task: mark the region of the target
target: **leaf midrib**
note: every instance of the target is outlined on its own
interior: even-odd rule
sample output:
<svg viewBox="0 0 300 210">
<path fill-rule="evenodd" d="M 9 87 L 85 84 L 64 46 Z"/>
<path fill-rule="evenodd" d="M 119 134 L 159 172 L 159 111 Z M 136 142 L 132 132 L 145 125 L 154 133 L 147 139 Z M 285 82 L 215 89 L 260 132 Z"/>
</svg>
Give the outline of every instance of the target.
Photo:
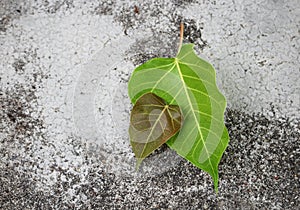
<svg viewBox="0 0 300 210">
<path fill-rule="evenodd" d="M 187 90 L 186 85 L 184 81 L 182 73 L 180 69 L 178 58 L 175 58 L 175 61 L 174 61 L 176 65 L 180 79 L 182 83 L 183 87 L 185 93 L 189 104 L 191 109 L 194 110 L 189 96 Z M 196 116 L 194 112 L 192 112 L 194 118 L 197 126 L 198 131 L 200 135 L 200 137 L 206 152 L 208 156 L 208 160 L 212 170 L 213 175 L 215 176 L 214 168 L 213 168 L 209 155 L 208 151 L 205 145 L 205 140 L 204 142 L 203 134 L 202 134 L 200 126 Z M 199 140 L 197 144 L 194 149 L 193 154 L 199 143 Z"/>
<path fill-rule="evenodd" d="M 153 128 L 155 128 L 157 124 L 160 120 L 163 114 L 168 107 L 168 105 L 165 105 L 163 110 L 161 112 L 159 116 L 152 127 L 150 132 L 148 136 L 145 144 L 141 153 L 141 155 L 144 153 L 146 146 L 149 140 L 150 136 L 152 136 L 153 131 L 156 130 Z"/>
</svg>

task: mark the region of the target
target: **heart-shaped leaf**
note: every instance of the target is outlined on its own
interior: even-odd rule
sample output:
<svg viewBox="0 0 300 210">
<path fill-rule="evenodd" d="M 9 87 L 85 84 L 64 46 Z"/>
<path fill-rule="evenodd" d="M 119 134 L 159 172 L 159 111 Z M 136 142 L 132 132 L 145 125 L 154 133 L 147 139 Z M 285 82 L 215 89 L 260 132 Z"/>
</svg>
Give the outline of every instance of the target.
<svg viewBox="0 0 300 210">
<path fill-rule="evenodd" d="M 184 122 L 180 131 L 177 136 L 171 139 L 166 143 L 180 155 L 188 160 L 196 166 L 208 172 L 213 178 L 215 190 L 218 191 L 218 165 L 223 154 L 228 144 L 229 138 L 227 130 L 224 123 L 224 113 L 226 105 L 225 97 L 220 93 L 216 85 L 216 74 L 212 65 L 200 58 L 194 53 L 192 44 L 183 44 L 176 58 L 158 58 L 152 59 L 136 68 L 131 77 L 128 88 L 130 97 L 133 104 L 135 104 L 138 98 L 142 95 L 148 92 L 154 93 L 163 99 L 169 104 L 179 105 L 184 117 Z"/>
<path fill-rule="evenodd" d="M 146 93 L 139 98 L 136 102 L 132 110 L 131 115 L 129 131 L 131 144 L 137 160 L 137 166 L 138 168 L 143 159 L 149 155 L 173 136 L 177 133 L 181 126 L 182 118 L 181 112 L 179 106 L 166 104 L 164 100 L 152 93 Z"/>
</svg>

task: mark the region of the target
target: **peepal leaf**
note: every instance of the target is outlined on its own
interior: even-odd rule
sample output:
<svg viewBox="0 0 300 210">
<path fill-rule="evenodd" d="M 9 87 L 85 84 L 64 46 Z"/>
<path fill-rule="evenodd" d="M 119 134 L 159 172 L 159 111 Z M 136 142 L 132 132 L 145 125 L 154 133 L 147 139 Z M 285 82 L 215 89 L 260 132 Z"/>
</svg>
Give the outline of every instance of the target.
<svg viewBox="0 0 300 210">
<path fill-rule="evenodd" d="M 209 173 L 212 176 L 216 192 L 218 189 L 218 165 L 223 154 L 228 144 L 229 138 L 227 130 L 224 123 L 224 113 L 226 105 L 226 99 L 219 91 L 216 84 L 216 74 L 212 65 L 200 58 L 194 53 L 193 44 L 183 44 L 176 58 L 158 58 L 152 59 L 138 67 L 134 71 L 129 82 L 128 90 L 131 101 L 134 105 L 140 96 L 148 92 L 153 93 L 163 99 L 169 104 L 179 105 L 184 118 L 184 122 L 178 134 L 166 143 L 180 155 L 201 169 Z"/>
<path fill-rule="evenodd" d="M 136 102 L 132 110 L 131 115 L 129 131 L 130 137 L 130 142 L 134 152 L 137 159 L 137 167 L 139 166 L 143 159 L 149 155 L 168 140 L 175 134 L 177 133 L 181 126 L 182 117 L 179 106 L 174 105 L 170 105 L 166 104 L 164 100 L 152 93 L 146 93 L 139 98 Z"/>
</svg>

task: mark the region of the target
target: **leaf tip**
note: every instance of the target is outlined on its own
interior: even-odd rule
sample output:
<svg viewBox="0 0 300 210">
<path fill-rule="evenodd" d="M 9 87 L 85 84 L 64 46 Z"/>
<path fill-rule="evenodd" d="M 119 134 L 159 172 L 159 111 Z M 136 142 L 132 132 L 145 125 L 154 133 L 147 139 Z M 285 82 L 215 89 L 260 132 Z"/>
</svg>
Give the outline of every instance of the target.
<svg viewBox="0 0 300 210">
<path fill-rule="evenodd" d="M 136 173 L 140 168 L 141 164 L 144 158 L 136 158 Z"/>
<path fill-rule="evenodd" d="M 214 189 L 216 194 L 218 194 L 218 184 L 214 184 Z"/>
<path fill-rule="evenodd" d="M 217 177 L 213 177 L 214 189 L 216 194 L 218 194 L 218 175 Z"/>
</svg>

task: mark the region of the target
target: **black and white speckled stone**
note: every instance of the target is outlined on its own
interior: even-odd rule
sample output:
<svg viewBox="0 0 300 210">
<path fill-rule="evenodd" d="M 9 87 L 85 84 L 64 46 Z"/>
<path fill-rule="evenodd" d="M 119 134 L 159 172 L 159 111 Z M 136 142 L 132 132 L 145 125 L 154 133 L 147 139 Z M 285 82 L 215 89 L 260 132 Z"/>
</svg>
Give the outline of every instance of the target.
<svg viewBox="0 0 300 210">
<path fill-rule="evenodd" d="M 7 209 L 36 208 L 63 209 L 74 208 L 78 209 L 121 208 L 147 209 L 151 208 L 168 209 L 196 208 L 211 209 L 296 209 L 300 205 L 299 198 L 299 166 L 300 148 L 298 142 L 300 134 L 299 124 L 291 123 L 287 119 L 267 120 L 263 115 L 255 115 L 251 116 L 238 111 L 228 110 L 226 120 L 231 139 L 230 145 L 223 157 L 220 167 L 220 188 L 217 196 L 214 192 L 211 178 L 206 174 L 183 160 L 175 168 L 155 177 L 145 179 L 118 178 L 113 174 L 103 171 L 99 160 L 93 158 L 82 162 L 89 168 L 85 176 L 85 182 L 81 178 L 58 167 L 53 170 L 58 170 L 59 181 L 48 191 L 41 191 L 36 187 L 35 180 L 26 172 L 20 172 L 15 170 L 16 165 L 2 165 L 1 176 L 1 198 L 2 207 Z"/>
<path fill-rule="evenodd" d="M 299 48 L 299 33 L 296 29 L 300 15 L 296 7 L 297 0 L 283 3 L 282 1 L 242 2 L 157 0 L 132 2 L 115 0 L 109 1 L 18 1 L 2 0 L 0 4 L 0 190 L 0 209 L 279 209 L 299 209 L 300 141 L 299 107 L 299 85 L 297 81 L 299 73 L 299 53 L 294 51 Z M 163 56 L 172 57 L 177 52 L 178 24 L 181 20 L 186 24 L 185 41 L 195 43 L 197 51 L 203 53 L 216 67 L 220 87 L 228 98 L 229 106 L 226 113 L 226 121 L 231 141 L 219 165 L 220 179 L 219 194 L 214 193 L 211 177 L 180 157 L 167 168 L 146 176 L 116 175 L 111 168 L 130 172 L 129 164 L 123 163 L 122 157 L 130 157 L 127 136 L 123 135 L 117 145 L 123 148 L 115 152 L 113 146 L 89 145 L 81 135 L 80 139 L 72 125 L 72 92 L 79 76 L 85 69 L 81 67 L 90 61 L 93 55 L 103 55 L 98 50 L 120 36 L 133 40 L 133 44 L 124 49 L 124 45 L 114 46 L 112 57 L 122 49 L 126 51 L 125 61 L 138 65 L 153 57 Z M 101 103 L 101 93 L 109 96 L 110 92 L 99 91 L 103 86 L 97 89 L 100 96 L 95 107 L 102 120 L 109 116 L 116 120 L 102 128 L 121 135 L 126 129 L 130 106 L 126 93 L 126 84 L 132 69 L 123 69 L 121 60 L 104 77 L 113 87 L 114 98 L 105 97 L 108 102 Z M 154 155 L 166 155 L 166 162 L 176 158 L 166 146 Z M 112 103 L 117 106 L 111 114 Z"/>
</svg>

